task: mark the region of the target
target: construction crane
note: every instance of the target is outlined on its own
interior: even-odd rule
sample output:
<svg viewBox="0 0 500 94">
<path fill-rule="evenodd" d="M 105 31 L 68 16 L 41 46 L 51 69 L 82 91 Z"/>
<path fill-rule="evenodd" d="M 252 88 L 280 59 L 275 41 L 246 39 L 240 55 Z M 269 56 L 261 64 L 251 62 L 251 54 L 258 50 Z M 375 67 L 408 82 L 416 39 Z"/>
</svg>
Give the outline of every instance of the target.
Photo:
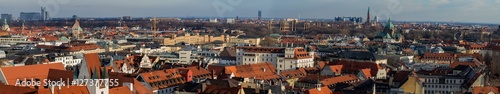
<svg viewBox="0 0 500 94">
<path fill-rule="evenodd" d="M 153 34 L 153 38 L 156 38 L 157 34 L 157 27 L 156 23 L 157 25 L 157 20 L 155 16 L 154 18 L 153 21 L 154 19 L 153 24 L 153 30 L 154 28 L 153 32 L 154 30 Z"/>
</svg>

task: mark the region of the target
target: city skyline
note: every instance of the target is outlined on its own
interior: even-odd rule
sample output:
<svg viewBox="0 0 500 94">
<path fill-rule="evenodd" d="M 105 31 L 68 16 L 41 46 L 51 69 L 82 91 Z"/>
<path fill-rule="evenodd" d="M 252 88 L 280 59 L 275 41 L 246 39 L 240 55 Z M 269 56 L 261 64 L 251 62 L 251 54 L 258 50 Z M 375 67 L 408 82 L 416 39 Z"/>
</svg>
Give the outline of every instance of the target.
<svg viewBox="0 0 500 94">
<path fill-rule="evenodd" d="M 441 0 L 421 0 L 417 1 L 411 0 L 379 0 L 375 1 L 353 0 L 348 1 L 332 0 L 296 1 L 264 0 L 242 1 L 242 0 L 231 2 L 224 0 L 186 0 L 182 1 L 162 0 L 148 0 L 147 2 L 141 1 L 123 0 L 119 1 L 115 0 L 89 0 L 85 1 L 69 0 L 42 0 L 38 1 L 24 0 L 18 0 L 12 1 L 8 0 L 0 1 L 0 13 L 13 14 L 14 17 L 19 17 L 19 12 L 39 12 L 41 6 L 47 7 L 50 17 L 70 17 L 75 14 L 81 17 L 119 17 L 123 16 L 142 17 L 150 17 L 154 16 L 161 17 L 234 17 L 257 17 L 256 11 L 262 11 L 262 18 L 299 18 L 325 18 L 332 19 L 337 16 L 356 16 L 366 18 L 367 7 L 371 8 L 371 16 L 379 15 L 380 20 L 385 20 L 389 17 L 394 20 L 403 21 L 421 21 L 466 22 L 489 23 L 499 24 L 500 20 L 494 16 L 499 14 L 500 6 L 495 5 L 500 4 L 500 0 Z"/>
</svg>

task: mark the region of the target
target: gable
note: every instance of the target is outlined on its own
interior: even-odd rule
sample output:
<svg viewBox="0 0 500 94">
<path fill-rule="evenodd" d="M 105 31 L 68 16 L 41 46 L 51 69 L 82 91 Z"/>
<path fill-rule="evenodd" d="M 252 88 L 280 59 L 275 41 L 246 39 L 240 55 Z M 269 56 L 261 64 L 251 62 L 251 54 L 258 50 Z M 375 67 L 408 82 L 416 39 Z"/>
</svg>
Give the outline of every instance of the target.
<svg viewBox="0 0 500 94">
<path fill-rule="evenodd" d="M 88 70 L 87 70 L 90 75 L 90 76 L 95 75 L 92 73 L 97 73 L 96 76 L 97 74 L 98 78 L 100 78 L 102 69 L 101 66 L 100 60 L 98 54 L 96 53 L 88 53 L 90 54 L 86 54 L 84 55 L 85 59 L 86 62 L 85 62 L 87 66 L 86 66 Z"/>
</svg>

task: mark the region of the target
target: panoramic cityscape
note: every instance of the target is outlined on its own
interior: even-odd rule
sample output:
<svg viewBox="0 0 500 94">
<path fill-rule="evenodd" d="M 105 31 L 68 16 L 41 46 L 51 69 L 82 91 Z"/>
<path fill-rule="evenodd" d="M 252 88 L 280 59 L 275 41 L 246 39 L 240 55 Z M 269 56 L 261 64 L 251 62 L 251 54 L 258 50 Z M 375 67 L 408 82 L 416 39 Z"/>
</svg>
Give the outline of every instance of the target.
<svg viewBox="0 0 500 94">
<path fill-rule="evenodd" d="M 500 20 L 497 15 L 500 15 L 500 0 L 351 0 L 347 1 L 335 0 L 288 1 L 276 0 L 256 0 L 252 1 L 236 0 L 146 0 L 140 1 L 120 0 L 1 0 L 0 5 L 0 94 L 500 94 Z"/>
</svg>

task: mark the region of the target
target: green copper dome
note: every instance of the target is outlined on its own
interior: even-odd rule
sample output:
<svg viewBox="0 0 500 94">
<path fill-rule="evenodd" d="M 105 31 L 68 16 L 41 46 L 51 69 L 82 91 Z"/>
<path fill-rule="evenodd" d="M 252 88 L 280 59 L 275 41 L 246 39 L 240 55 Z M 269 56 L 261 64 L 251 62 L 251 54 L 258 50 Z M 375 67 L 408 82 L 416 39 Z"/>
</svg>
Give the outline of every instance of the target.
<svg viewBox="0 0 500 94">
<path fill-rule="evenodd" d="M 394 23 L 393 25 L 390 19 L 389 17 L 387 25 L 386 24 L 385 28 L 394 29 Z"/>
</svg>

